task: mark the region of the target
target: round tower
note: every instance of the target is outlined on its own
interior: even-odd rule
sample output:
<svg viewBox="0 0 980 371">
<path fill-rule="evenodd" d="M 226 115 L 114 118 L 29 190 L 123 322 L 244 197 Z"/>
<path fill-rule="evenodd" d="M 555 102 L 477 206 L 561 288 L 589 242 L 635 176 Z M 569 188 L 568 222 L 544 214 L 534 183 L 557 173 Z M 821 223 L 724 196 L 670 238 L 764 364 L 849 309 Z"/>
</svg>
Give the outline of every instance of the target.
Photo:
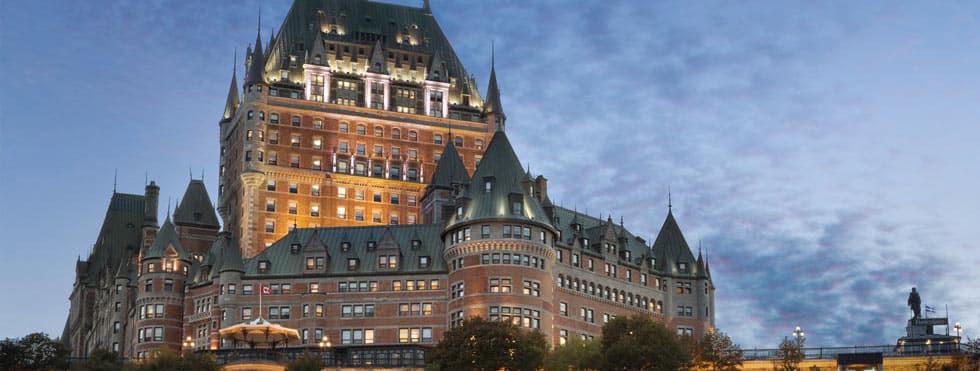
<svg viewBox="0 0 980 371">
<path fill-rule="evenodd" d="M 168 216 L 153 243 L 144 253 L 140 261 L 139 274 L 137 279 L 135 329 L 135 345 L 132 353 L 138 357 L 144 356 L 149 352 L 162 346 L 166 346 L 177 351 L 181 348 L 183 329 L 184 289 L 192 259 L 180 244 L 175 228 Z"/>
<path fill-rule="evenodd" d="M 498 131 L 489 144 L 483 160 L 466 187 L 458 193 L 454 201 L 455 211 L 449 216 L 447 225 L 443 232 L 444 257 L 450 269 L 448 280 L 450 295 L 448 309 L 451 326 L 456 326 L 464 319 L 475 316 L 483 317 L 493 321 L 508 321 L 527 329 L 539 330 L 546 334 L 550 333 L 553 323 L 553 307 L 554 290 L 552 269 L 555 259 L 554 240 L 556 232 L 528 184 L 533 184 L 523 170 L 504 132 Z"/>
</svg>

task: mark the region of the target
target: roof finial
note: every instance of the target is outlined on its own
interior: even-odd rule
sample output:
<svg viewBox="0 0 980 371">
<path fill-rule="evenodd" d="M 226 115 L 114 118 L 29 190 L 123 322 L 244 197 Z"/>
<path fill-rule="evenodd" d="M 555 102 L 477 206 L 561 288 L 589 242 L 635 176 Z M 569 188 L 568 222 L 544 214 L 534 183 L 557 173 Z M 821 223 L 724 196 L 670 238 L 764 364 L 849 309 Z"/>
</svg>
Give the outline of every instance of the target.
<svg viewBox="0 0 980 371">
<path fill-rule="evenodd" d="M 190 165 L 188 169 L 189 170 L 189 174 L 190 180 L 191 180 L 195 179 L 193 178 L 192 169 Z"/>
<path fill-rule="evenodd" d="M 668 184 L 668 208 L 670 212 L 672 208 L 672 203 L 670 186 Z"/>
<path fill-rule="evenodd" d="M 171 198 L 172 197 L 168 196 L 167 214 L 168 218 L 170 216 L 171 212 Z"/>
<path fill-rule="evenodd" d="M 116 168 L 114 172 L 114 177 L 113 190 L 113 194 L 115 194 L 117 189 L 117 182 L 118 172 L 118 168 Z"/>
<path fill-rule="evenodd" d="M 233 78 L 234 80 L 237 76 L 237 47 L 234 48 L 233 68 Z"/>
<path fill-rule="evenodd" d="M 145 171 L 144 178 L 144 186 L 147 186 L 149 184 L 148 177 L 148 171 Z"/>
<path fill-rule="evenodd" d="M 203 182 L 204 180 L 205 168 L 202 167 L 201 178 L 199 179 Z"/>
</svg>

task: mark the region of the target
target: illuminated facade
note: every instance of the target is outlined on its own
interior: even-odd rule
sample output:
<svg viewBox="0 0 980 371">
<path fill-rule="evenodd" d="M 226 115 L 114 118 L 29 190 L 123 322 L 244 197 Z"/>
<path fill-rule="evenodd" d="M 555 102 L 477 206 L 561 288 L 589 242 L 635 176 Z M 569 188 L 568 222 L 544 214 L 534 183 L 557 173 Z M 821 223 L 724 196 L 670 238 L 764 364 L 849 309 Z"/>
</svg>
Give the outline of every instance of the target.
<svg viewBox="0 0 980 371">
<path fill-rule="evenodd" d="M 426 349 L 465 318 L 480 316 L 543 332 L 552 344 L 600 335 L 602 324 L 618 316 L 638 314 L 653 317 L 680 333 L 700 335 L 714 324 L 714 288 L 706 261 L 692 252 L 670 210 L 655 241 L 643 240 L 609 217 L 603 220 L 552 204 L 546 177 L 524 171 L 505 130 L 507 122 L 493 68 L 485 102 L 459 63 L 427 7 L 415 8 L 361 1 L 296 1 L 271 48 L 263 48 L 259 38 L 248 60 L 242 100 L 233 77 L 221 123 L 221 164 L 217 208 L 225 224 L 222 232 L 202 181 L 193 180 L 173 216 L 157 224 L 157 186 L 151 183 L 143 196 L 114 194 L 101 237 L 121 238 L 115 225 L 136 228 L 119 241 L 100 242 L 88 260 L 80 262 L 65 338 L 75 356 L 84 356 L 96 348 L 111 348 L 133 358 L 160 346 L 213 352 L 228 365 L 249 346 L 220 339 L 219 329 L 260 318 L 298 331 L 301 339 L 280 354 L 317 349 L 333 365 L 419 365 Z M 320 348 L 324 336 L 333 343 L 327 352 Z M 270 288 L 259 306 L 261 287 Z"/>
<path fill-rule="evenodd" d="M 486 120 L 490 105 L 485 102 L 428 8 L 415 8 L 362 1 L 295 1 L 277 35 L 264 47 L 259 34 L 247 56 L 243 98 L 239 97 L 238 83 L 233 76 L 220 126 L 221 157 L 217 207 L 228 230 L 240 241 L 245 257 L 251 257 L 285 235 L 292 227 L 357 226 L 421 223 L 419 201 L 445 144 L 454 142 L 467 170 L 474 171 L 495 124 Z"/>
</svg>

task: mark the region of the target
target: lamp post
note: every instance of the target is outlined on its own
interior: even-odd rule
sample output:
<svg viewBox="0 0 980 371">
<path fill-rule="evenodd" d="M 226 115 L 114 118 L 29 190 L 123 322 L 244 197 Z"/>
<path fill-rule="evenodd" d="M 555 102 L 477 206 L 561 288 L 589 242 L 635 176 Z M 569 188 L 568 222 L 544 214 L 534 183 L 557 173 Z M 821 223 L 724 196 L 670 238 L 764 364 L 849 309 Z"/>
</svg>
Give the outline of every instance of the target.
<svg viewBox="0 0 980 371">
<path fill-rule="evenodd" d="M 801 328 L 800 326 L 796 326 L 794 331 L 793 332 L 794 337 L 798 340 L 796 341 L 802 341 L 805 337 L 805 333 Z"/>
<path fill-rule="evenodd" d="M 956 332 L 956 336 L 959 337 L 960 337 L 960 335 L 962 328 L 961 324 L 958 322 L 957 321 L 954 325 L 954 329 Z"/>
<path fill-rule="evenodd" d="M 195 343 L 192 337 L 191 336 L 187 336 L 182 343 L 182 345 L 185 351 L 191 351 L 195 345 Z"/>
<path fill-rule="evenodd" d="M 326 351 L 331 347 L 331 343 L 327 335 L 324 335 L 319 342 L 318 345 L 320 349 L 320 355 L 322 361 L 323 357 L 323 356 Z M 331 361 L 333 359 L 332 355 L 331 357 Z"/>
</svg>

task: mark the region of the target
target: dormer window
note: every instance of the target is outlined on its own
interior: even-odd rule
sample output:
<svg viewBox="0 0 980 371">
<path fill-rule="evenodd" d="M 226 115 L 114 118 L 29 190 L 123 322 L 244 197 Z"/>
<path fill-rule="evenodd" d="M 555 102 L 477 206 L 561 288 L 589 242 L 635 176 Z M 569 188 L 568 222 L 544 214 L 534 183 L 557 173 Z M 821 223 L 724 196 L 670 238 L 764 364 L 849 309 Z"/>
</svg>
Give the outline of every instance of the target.
<svg viewBox="0 0 980 371">
<path fill-rule="evenodd" d="M 376 241 L 368 241 L 367 244 L 367 249 L 370 251 L 375 250 L 377 246 Z"/>
<path fill-rule="evenodd" d="M 458 206 L 457 209 L 457 218 L 462 218 L 463 214 L 463 208 L 462 206 Z"/>
<path fill-rule="evenodd" d="M 631 258 L 631 251 L 627 250 L 624 251 L 624 256 L 626 260 L 630 260 Z"/>
<path fill-rule="evenodd" d="M 429 267 L 430 261 L 430 257 L 428 256 L 420 256 L 419 258 L 419 262 L 418 264 L 420 269 L 424 269 Z"/>
<path fill-rule="evenodd" d="M 270 266 L 270 262 L 265 260 L 258 262 L 258 272 L 261 273 L 267 273 L 269 270 Z"/>
<path fill-rule="evenodd" d="M 492 190 L 494 177 L 486 177 L 483 179 L 484 183 L 484 188 L 486 193 L 490 193 Z"/>
<path fill-rule="evenodd" d="M 583 247 L 588 247 L 589 245 L 589 240 L 588 238 L 584 238 L 583 237 L 582 242 Z"/>
<path fill-rule="evenodd" d="M 678 265 L 678 270 L 681 272 L 685 272 L 685 274 L 688 270 L 688 264 L 685 262 L 679 262 Z"/>
<path fill-rule="evenodd" d="M 655 266 L 656 264 L 656 258 L 650 258 L 649 261 L 649 265 L 651 266 Z"/>
<path fill-rule="evenodd" d="M 512 214 L 518 215 L 522 214 L 522 202 L 520 201 L 512 201 Z"/>
<path fill-rule="evenodd" d="M 342 242 L 341 245 L 341 251 L 344 252 L 348 252 L 350 249 L 350 242 Z"/>
<path fill-rule="evenodd" d="M 580 232 L 582 227 L 581 224 L 575 223 L 573 224 L 572 225 L 572 229 L 577 232 Z"/>
<path fill-rule="evenodd" d="M 414 250 L 420 249 L 421 247 L 421 240 L 412 240 L 411 243 L 411 248 Z"/>
<path fill-rule="evenodd" d="M 348 261 L 347 268 L 349 271 L 353 271 L 358 269 L 359 265 L 359 259 L 355 258 L 349 258 Z"/>
<path fill-rule="evenodd" d="M 295 243 L 290 245 L 290 253 L 292 254 L 296 254 L 300 251 L 301 245 L 297 243 Z"/>
</svg>

